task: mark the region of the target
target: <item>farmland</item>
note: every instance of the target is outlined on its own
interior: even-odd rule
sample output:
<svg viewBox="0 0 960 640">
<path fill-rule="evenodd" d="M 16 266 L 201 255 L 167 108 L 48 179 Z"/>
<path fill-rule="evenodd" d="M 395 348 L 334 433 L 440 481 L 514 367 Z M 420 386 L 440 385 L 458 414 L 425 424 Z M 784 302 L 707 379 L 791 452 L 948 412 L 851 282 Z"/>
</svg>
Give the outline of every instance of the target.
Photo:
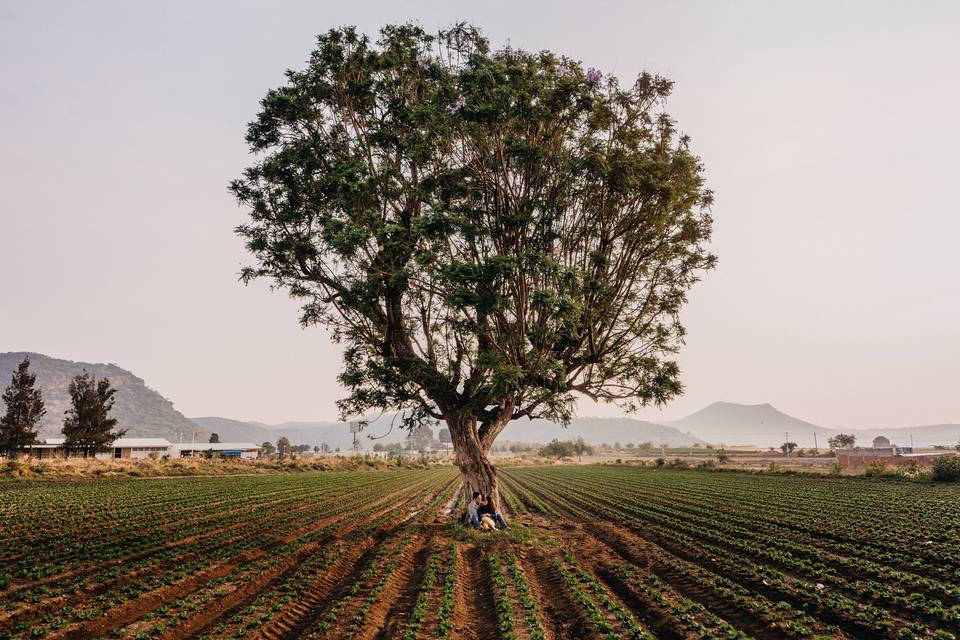
<svg viewBox="0 0 960 640">
<path fill-rule="evenodd" d="M 646 469 L 613 465 L 503 468 L 503 506 L 512 525 L 509 531 L 483 535 L 461 528 L 449 510 L 460 486 L 455 469 L 310 473 L 286 475 L 0 484 L 0 638 L 446 638 L 459 639 L 664 638 L 953 638 L 960 633 L 960 492 L 952 487 L 842 478 L 818 478 Z"/>
</svg>

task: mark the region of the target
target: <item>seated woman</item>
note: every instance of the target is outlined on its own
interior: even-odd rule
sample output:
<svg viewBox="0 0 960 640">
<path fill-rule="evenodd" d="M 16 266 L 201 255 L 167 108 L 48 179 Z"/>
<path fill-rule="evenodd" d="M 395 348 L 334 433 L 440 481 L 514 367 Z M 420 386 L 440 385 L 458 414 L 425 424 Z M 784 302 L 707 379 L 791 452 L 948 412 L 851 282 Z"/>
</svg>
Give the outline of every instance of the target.
<svg viewBox="0 0 960 640">
<path fill-rule="evenodd" d="M 477 511 L 480 516 L 484 516 L 492 520 L 496 528 L 504 529 L 507 528 L 507 524 L 504 518 L 496 509 L 495 503 L 489 498 L 482 498 L 479 503 Z"/>
</svg>

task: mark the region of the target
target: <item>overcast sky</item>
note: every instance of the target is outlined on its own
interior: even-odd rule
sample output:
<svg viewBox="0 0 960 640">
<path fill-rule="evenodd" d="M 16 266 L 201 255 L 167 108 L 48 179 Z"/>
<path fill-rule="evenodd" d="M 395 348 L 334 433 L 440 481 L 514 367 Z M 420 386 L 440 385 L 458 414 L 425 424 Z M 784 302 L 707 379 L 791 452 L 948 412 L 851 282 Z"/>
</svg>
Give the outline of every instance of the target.
<svg viewBox="0 0 960 640">
<path fill-rule="evenodd" d="M 668 108 L 705 162 L 709 186 L 716 192 L 714 244 L 720 266 L 696 287 L 684 315 L 689 337 L 680 358 L 687 392 L 663 411 L 648 410 L 640 418 L 678 418 L 715 400 L 766 403 L 823 426 L 884 427 L 960 421 L 960 218 L 958 210 L 960 115 L 960 2 L 848 2 L 425 2 L 25 2 L 2 0 L 0 4 L 0 351 L 29 350 L 67 359 L 116 363 L 144 378 L 188 416 L 213 415 L 268 421 L 335 418 L 340 350 L 321 329 L 299 329 L 295 303 L 264 285 L 244 287 L 236 279 L 246 255 L 232 229 L 244 218 L 225 188 L 250 160 L 242 138 L 264 92 L 282 83 L 284 69 L 302 67 L 319 32 L 351 23 L 372 34 L 383 23 L 416 20 L 432 30 L 464 19 L 481 27 L 494 43 L 532 50 L 548 48 L 629 80 L 643 69 L 667 75 L 677 83 Z M 581 415 L 616 415 L 617 409 L 583 402 Z"/>
</svg>

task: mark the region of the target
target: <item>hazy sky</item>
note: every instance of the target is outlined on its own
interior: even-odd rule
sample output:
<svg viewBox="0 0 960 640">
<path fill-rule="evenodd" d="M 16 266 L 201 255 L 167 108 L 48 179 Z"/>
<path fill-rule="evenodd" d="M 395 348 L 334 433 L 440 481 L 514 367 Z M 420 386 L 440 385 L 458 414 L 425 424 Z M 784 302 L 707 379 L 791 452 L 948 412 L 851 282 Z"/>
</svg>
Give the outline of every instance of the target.
<svg viewBox="0 0 960 640">
<path fill-rule="evenodd" d="M 709 185 L 716 192 L 714 249 L 720 266 L 695 288 L 684 317 L 690 335 L 680 359 L 688 392 L 663 411 L 642 411 L 645 418 L 678 418 L 715 400 L 771 404 L 824 426 L 881 427 L 960 421 L 960 217 L 958 211 L 960 115 L 960 3 L 946 2 L 511 2 L 25 2 L 0 2 L 0 351 L 31 350 L 69 359 L 117 363 L 143 377 L 188 416 L 213 415 L 269 421 L 334 418 L 340 353 L 321 329 L 299 329 L 296 305 L 264 284 L 245 288 L 236 281 L 245 251 L 231 229 L 245 218 L 225 188 L 250 160 L 242 136 L 266 90 L 282 83 L 284 69 L 302 67 L 319 32 L 351 23 L 372 34 L 383 23 L 416 20 L 432 30 L 463 19 L 479 25 L 496 45 L 555 50 L 627 79 L 644 69 L 670 76 L 677 84 L 668 108 L 705 162 Z M 584 402 L 581 415 L 615 415 L 617 409 Z"/>
</svg>

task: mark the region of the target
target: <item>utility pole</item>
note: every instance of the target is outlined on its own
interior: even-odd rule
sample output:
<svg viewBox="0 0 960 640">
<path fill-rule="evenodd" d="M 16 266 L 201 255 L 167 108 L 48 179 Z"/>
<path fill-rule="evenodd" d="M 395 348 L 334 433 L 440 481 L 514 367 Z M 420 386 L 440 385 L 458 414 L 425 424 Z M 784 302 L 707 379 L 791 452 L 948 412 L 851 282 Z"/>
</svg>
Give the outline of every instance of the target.
<svg viewBox="0 0 960 640">
<path fill-rule="evenodd" d="M 911 451 L 911 453 L 914 446 L 914 443 L 913 434 L 911 433 L 910 435 Z"/>
<path fill-rule="evenodd" d="M 813 434 L 814 435 L 815 447 L 815 452 L 818 453 L 818 448 L 817 435 L 815 431 Z"/>
<path fill-rule="evenodd" d="M 786 456 L 786 457 L 790 458 L 790 449 L 788 445 L 789 441 L 789 432 L 785 432 L 785 438 L 784 445 Z"/>
<path fill-rule="evenodd" d="M 661 428 L 660 432 L 661 446 L 661 455 L 664 459 L 665 457 L 665 445 L 664 436 L 664 432 Z"/>
</svg>

